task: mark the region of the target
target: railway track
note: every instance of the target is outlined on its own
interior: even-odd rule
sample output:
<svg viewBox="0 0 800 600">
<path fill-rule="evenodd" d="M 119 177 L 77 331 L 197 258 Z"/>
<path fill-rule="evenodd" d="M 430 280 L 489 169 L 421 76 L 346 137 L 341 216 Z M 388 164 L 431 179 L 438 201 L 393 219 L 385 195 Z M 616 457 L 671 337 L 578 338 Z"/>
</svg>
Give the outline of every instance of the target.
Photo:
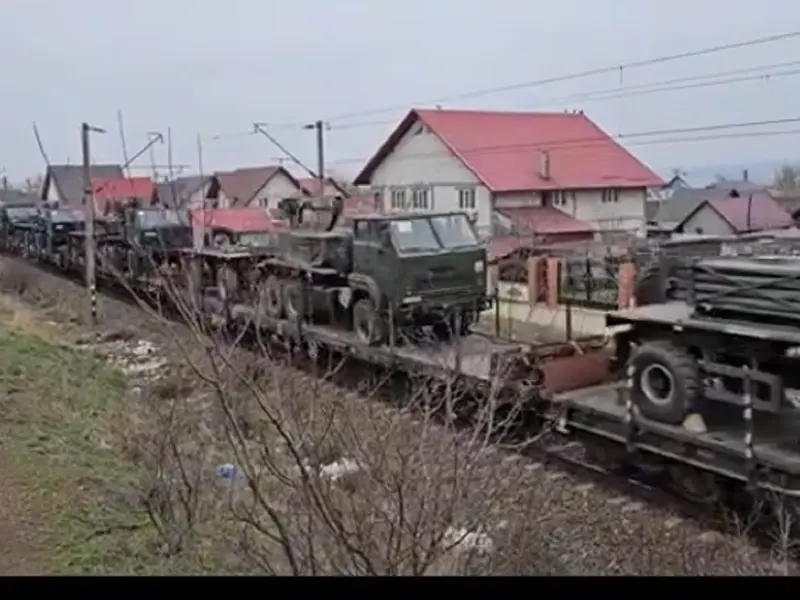
<svg viewBox="0 0 800 600">
<path fill-rule="evenodd" d="M 520 452 L 506 450 L 498 446 L 495 451 L 504 453 L 504 460 L 525 460 L 525 471 L 542 471 L 545 480 L 555 481 L 568 477 L 574 479 L 575 490 L 589 494 L 598 487 L 613 496 L 606 501 L 609 505 L 618 508 L 621 514 L 643 511 L 661 513 L 666 530 L 679 526 L 683 520 L 694 522 L 702 531 L 697 536 L 698 543 L 712 542 L 721 535 L 742 535 L 742 531 L 732 530 L 732 522 L 744 522 L 750 518 L 749 507 L 736 498 L 724 505 L 707 506 L 695 504 L 676 494 L 662 478 L 645 472 L 604 464 L 604 454 L 587 438 L 575 438 L 566 432 L 559 431 L 558 424 L 537 422 L 536 426 L 521 428 L 515 436 L 539 436 L 537 440 Z M 345 391 L 357 396 L 364 377 L 364 364 L 349 359 L 330 381 Z M 43 263 L 33 264 L 16 256 L 5 254 L 2 259 L 14 262 L 22 268 L 35 269 L 57 278 L 80 286 L 80 278 Z M 763 525 L 746 532 L 749 542 L 763 550 L 772 550 L 773 538 Z M 384 384 L 376 395 L 378 400 L 392 406 L 401 406 L 404 399 L 396 386 Z M 118 285 L 102 287 L 101 293 L 138 309 L 129 292 Z M 313 377 L 316 365 L 306 356 L 295 356 L 290 365 Z M 548 427 L 547 433 L 540 435 L 542 426 Z"/>
</svg>

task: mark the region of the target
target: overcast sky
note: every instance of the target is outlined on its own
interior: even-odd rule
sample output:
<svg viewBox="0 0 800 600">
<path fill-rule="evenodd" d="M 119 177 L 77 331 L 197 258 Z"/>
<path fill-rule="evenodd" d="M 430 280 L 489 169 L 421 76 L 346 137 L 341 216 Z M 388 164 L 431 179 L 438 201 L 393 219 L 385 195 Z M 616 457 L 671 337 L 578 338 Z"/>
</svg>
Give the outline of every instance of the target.
<svg viewBox="0 0 800 600">
<path fill-rule="evenodd" d="M 116 125 L 116 110 L 122 109 L 130 154 L 142 147 L 149 130 L 172 131 L 174 161 L 197 169 L 196 135 L 203 136 L 204 171 L 275 162 L 282 153 L 261 136 L 247 135 L 255 120 L 288 125 L 319 119 L 332 120 L 327 136 L 329 166 L 353 175 L 409 108 L 474 90 L 525 82 L 800 29 L 800 3 L 787 0 L 763 0 L 755 5 L 714 0 L 335 0 L 250 1 L 246 0 L 3 0 L 0 39 L 3 67 L 0 165 L 14 181 L 42 171 L 44 162 L 36 146 L 30 123 L 35 120 L 51 162 L 80 161 L 79 125 L 84 119 L 109 131 L 93 139 L 94 160 L 121 162 L 122 152 Z M 551 85 L 536 86 L 443 103 L 444 107 L 507 109 L 582 109 L 610 134 L 800 117 L 800 37 L 785 41 L 644 67 L 618 72 Z M 779 136 L 631 145 L 630 150 L 656 169 L 799 158 L 800 133 Z M 798 73 L 752 81 L 661 92 L 601 101 L 578 100 L 576 94 L 794 61 L 796 66 L 766 68 L 762 73 Z M 313 166 L 315 151 L 313 133 L 297 127 L 276 126 L 273 133 L 292 151 Z M 384 108 L 395 109 L 339 121 L 336 116 Z M 758 128 L 752 131 L 800 130 L 799 123 Z M 167 163 L 166 146 L 157 148 L 157 161 Z M 137 165 L 148 167 L 147 155 Z"/>
</svg>

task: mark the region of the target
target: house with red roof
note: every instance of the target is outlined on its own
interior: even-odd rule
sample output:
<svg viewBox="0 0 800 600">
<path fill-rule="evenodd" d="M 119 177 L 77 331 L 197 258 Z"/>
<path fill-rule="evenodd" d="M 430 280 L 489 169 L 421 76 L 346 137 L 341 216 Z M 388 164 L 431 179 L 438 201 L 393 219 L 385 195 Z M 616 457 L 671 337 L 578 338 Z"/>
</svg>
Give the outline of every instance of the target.
<svg viewBox="0 0 800 600">
<path fill-rule="evenodd" d="M 147 206 L 151 205 L 155 187 L 153 181 L 148 177 L 96 177 L 91 179 L 94 196 L 96 215 L 109 215 L 117 207 L 129 202 L 135 201 L 141 206 Z"/>
<path fill-rule="evenodd" d="M 490 234 L 493 210 L 503 212 L 522 229 L 540 234 L 591 234 L 596 231 L 644 231 L 647 189 L 665 185 L 658 176 L 582 113 L 502 112 L 464 110 L 412 109 L 385 141 L 354 180 L 354 185 L 369 185 L 381 198 L 384 208 L 389 211 L 432 211 L 463 210 L 474 213 L 479 230 L 486 235 Z"/>
<path fill-rule="evenodd" d="M 789 228 L 794 226 L 795 222 L 791 214 L 775 199 L 767 191 L 757 189 L 752 191 L 733 191 L 721 194 L 711 195 L 685 216 L 675 229 L 678 234 L 697 235 L 728 236 L 754 232 Z"/>
<path fill-rule="evenodd" d="M 345 186 L 331 177 L 326 177 L 323 190 L 323 195 L 328 197 L 341 196 L 348 196 L 349 194 Z M 319 189 L 319 178 L 306 177 L 297 179 L 304 192 L 311 196 L 317 196 Z"/>
</svg>

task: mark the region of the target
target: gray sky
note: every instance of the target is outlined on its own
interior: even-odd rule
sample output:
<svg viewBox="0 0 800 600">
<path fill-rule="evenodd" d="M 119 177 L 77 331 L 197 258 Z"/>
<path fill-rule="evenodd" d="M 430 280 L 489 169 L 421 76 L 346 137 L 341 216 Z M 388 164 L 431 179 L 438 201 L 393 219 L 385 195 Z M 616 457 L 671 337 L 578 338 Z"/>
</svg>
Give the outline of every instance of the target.
<svg viewBox="0 0 800 600">
<path fill-rule="evenodd" d="M 254 121 L 289 124 L 388 107 L 423 105 L 457 93 L 533 80 L 800 29 L 800 4 L 786 0 L 763 0 L 755 6 L 711 0 L 425 0 L 293 0 L 289 2 L 257 2 L 253 0 L 4 0 L 0 31 L 0 50 L 5 60 L 0 131 L 4 143 L 0 163 L 14 181 L 42 171 L 43 165 L 30 126 L 35 119 L 51 162 L 80 161 L 79 124 L 83 119 L 110 131 L 93 139 L 95 161 L 122 161 L 115 111 L 123 110 L 130 153 L 144 145 L 147 131 L 173 129 L 174 162 L 197 166 L 196 134 L 204 135 L 204 171 L 271 162 L 282 154 L 263 137 L 246 134 Z M 797 75 L 734 84 L 670 91 L 599 102 L 565 101 L 563 97 L 620 86 L 619 73 L 443 103 L 445 107 L 508 109 L 582 109 L 611 134 L 736 122 L 800 117 L 800 61 Z M 792 135 L 629 146 L 632 151 L 656 169 L 799 158 L 800 133 Z M 800 37 L 787 41 L 623 71 L 623 87 L 800 59 Z M 341 128 L 348 122 L 334 120 L 327 136 L 329 166 L 353 175 L 393 127 L 389 124 Z M 275 136 L 308 163 L 314 165 L 314 133 L 295 127 L 275 127 Z M 401 119 L 404 109 L 352 118 L 350 124 Z M 760 129 L 800 129 L 800 123 Z M 165 147 L 158 148 L 158 162 L 167 162 Z"/>
</svg>

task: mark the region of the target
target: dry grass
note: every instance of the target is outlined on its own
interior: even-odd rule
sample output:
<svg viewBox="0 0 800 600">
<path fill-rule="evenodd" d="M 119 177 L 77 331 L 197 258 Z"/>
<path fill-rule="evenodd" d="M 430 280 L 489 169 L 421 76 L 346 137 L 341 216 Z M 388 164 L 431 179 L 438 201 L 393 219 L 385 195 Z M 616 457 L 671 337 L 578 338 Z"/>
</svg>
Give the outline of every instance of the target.
<svg viewBox="0 0 800 600">
<path fill-rule="evenodd" d="M 0 327 L 0 408 L 7 417 L 0 424 L 4 479 L 8 470 L 24 507 L 23 520 L 44 524 L 31 534 L 35 570 L 51 572 L 175 572 L 446 574 L 761 574 L 771 565 L 741 539 L 709 536 L 695 525 L 623 499 L 501 450 L 480 434 L 467 433 L 423 412 L 434 404 L 458 399 L 446 390 L 428 391 L 419 381 L 405 389 L 413 396 L 412 406 L 390 406 L 371 398 L 379 381 L 365 377 L 359 393 L 347 392 L 332 382 L 337 365 L 325 365 L 314 378 L 285 365 L 279 357 L 247 352 L 110 302 L 103 307 L 116 328 L 127 326 L 128 334 L 99 350 L 130 353 L 132 332 L 158 331 L 159 351 L 172 361 L 169 375 L 139 374 L 128 382 L 103 359 L 50 340 L 75 334 L 75 325 L 50 325 L 37 318 L 38 311 L 18 315 L 24 304 L 0 303 L 5 326 Z M 22 283 L 24 297 L 66 315 L 77 313 L 76 286 L 45 280 Z M 233 462 L 240 475 L 232 480 L 216 476 L 216 467 Z"/>
</svg>

